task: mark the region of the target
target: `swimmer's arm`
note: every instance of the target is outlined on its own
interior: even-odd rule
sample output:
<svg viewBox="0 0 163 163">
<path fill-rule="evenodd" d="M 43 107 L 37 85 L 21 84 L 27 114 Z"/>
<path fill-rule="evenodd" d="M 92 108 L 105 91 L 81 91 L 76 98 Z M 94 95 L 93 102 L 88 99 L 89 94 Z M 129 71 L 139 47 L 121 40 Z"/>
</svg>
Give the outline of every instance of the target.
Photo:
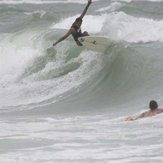
<svg viewBox="0 0 163 163">
<path fill-rule="evenodd" d="M 135 120 L 145 117 L 145 115 L 146 114 L 142 113 L 133 120 Z"/>
<path fill-rule="evenodd" d="M 163 109 L 159 109 L 159 113 L 163 113 Z"/>
<path fill-rule="evenodd" d="M 140 114 L 140 115 L 136 117 L 132 117 L 130 116 L 125 119 L 125 121 L 133 121 L 144 117 L 146 115 L 144 113 Z"/>
</svg>

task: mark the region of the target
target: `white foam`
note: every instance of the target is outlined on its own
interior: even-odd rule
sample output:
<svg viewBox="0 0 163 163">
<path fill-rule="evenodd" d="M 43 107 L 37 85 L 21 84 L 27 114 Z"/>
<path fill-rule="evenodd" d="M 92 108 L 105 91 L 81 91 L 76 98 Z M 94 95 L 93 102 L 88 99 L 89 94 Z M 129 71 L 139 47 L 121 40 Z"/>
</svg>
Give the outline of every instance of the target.
<svg viewBox="0 0 163 163">
<path fill-rule="evenodd" d="M 0 65 L 0 74 L 2 78 L 4 74 L 5 75 L 8 74 L 17 75 L 22 72 L 22 68 L 35 56 L 38 54 L 38 50 L 35 49 L 31 47 L 31 40 L 33 36 L 33 34 L 27 33 L 26 34 L 24 33 L 23 35 L 19 34 L 20 38 L 16 37 L 14 34 L 7 37 L 3 39 L 0 43 Z M 24 39 L 25 38 L 27 39 Z"/>
<path fill-rule="evenodd" d="M 109 15 L 108 16 L 104 26 L 102 30 L 107 36 L 113 38 L 113 39 L 129 41 L 130 42 L 145 42 L 158 41 L 163 42 L 163 20 L 155 20 L 147 18 L 138 18 L 131 16 L 128 15 L 123 12 L 118 12 L 120 13 L 113 13 Z"/>
</svg>

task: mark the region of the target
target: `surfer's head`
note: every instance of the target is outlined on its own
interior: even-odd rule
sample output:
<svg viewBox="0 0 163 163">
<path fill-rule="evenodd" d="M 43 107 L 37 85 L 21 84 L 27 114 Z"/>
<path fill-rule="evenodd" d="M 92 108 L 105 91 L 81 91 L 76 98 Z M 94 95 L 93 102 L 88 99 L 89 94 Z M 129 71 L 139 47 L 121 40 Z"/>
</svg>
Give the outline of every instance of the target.
<svg viewBox="0 0 163 163">
<path fill-rule="evenodd" d="M 149 104 L 149 108 L 152 110 L 159 108 L 158 107 L 158 105 L 156 101 L 152 100 L 151 100 Z"/>
<path fill-rule="evenodd" d="M 76 18 L 75 22 L 74 22 L 77 27 L 80 28 L 80 27 L 82 23 L 82 18 L 78 17 L 79 18 Z"/>
</svg>

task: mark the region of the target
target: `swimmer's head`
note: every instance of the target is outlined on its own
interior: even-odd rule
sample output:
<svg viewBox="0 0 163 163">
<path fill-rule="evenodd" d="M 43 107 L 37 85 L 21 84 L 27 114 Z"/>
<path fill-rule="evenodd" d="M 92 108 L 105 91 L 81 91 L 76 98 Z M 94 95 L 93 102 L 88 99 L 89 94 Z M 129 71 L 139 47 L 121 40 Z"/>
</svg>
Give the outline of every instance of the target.
<svg viewBox="0 0 163 163">
<path fill-rule="evenodd" d="M 151 100 L 149 104 L 149 108 L 152 110 L 157 109 L 158 108 L 158 104 L 157 103 L 155 100 Z"/>
</svg>

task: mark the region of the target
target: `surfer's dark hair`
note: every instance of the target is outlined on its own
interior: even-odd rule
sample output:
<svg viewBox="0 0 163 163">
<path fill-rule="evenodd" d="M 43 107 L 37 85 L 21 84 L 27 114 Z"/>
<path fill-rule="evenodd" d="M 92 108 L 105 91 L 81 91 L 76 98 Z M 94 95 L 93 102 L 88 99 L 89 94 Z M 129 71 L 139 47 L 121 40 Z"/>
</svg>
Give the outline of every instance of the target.
<svg viewBox="0 0 163 163">
<path fill-rule="evenodd" d="M 82 22 L 82 18 L 81 17 L 77 17 L 79 18 L 76 18 L 75 23 Z"/>
<path fill-rule="evenodd" d="M 158 108 L 158 104 L 157 103 L 155 100 L 151 100 L 149 104 L 149 108 L 152 110 L 157 109 Z"/>
</svg>

